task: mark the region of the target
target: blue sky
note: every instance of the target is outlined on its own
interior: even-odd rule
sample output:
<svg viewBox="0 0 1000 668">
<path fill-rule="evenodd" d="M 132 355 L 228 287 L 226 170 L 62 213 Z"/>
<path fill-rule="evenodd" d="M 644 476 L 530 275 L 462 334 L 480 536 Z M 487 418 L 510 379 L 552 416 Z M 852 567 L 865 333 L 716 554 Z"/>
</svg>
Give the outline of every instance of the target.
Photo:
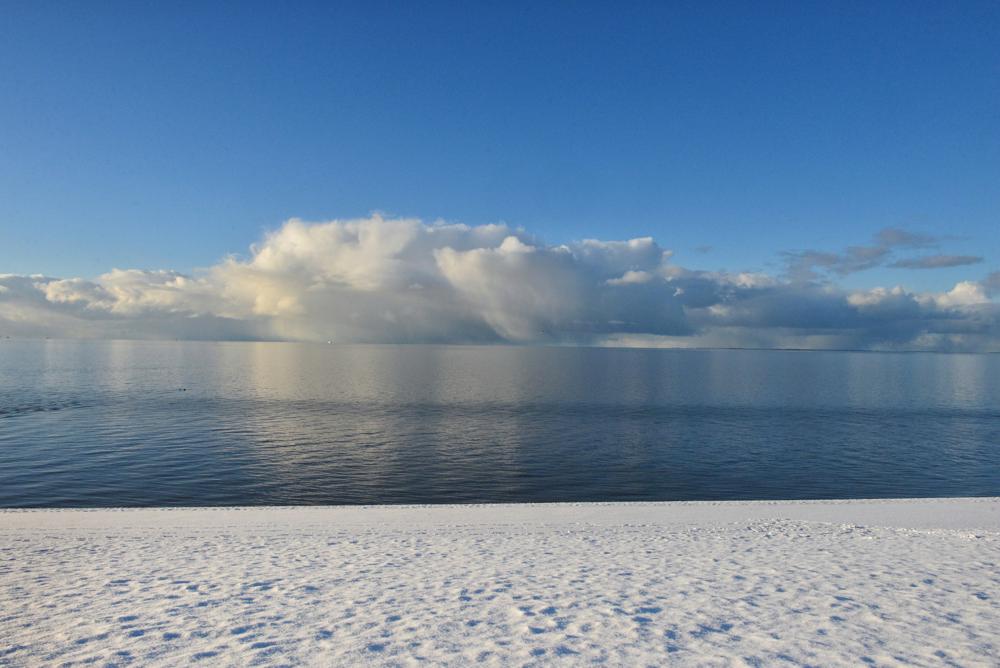
<svg viewBox="0 0 1000 668">
<path fill-rule="evenodd" d="M 324 341 L 575 342 L 593 344 L 1000 351 L 1000 5 L 994 2 L 610 3 L 339 3 L 53 2 L 6 2 L 0 32 L 0 336 L 306 339 Z"/>
<path fill-rule="evenodd" d="M 604 3 L 262 3 L 6 3 L 0 30 L 0 270 L 93 276 L 113 266 L 188 270 L 240 251 L 288 218 L 323 219 L 360 216 L 372 211 L 477 224 L 504 221 L 554 242 L 652 235 L 680 258 L 710 268 L 775 270 L 781 249 L 834 249 L 867 242 L 881 227 L 896 226 L 931 235 L 954 235 L 947 251 L 985 256 L 984 272 L 1000 258 L 1000 8 L 994 3 Z M 881 269 L 844 280 L 938 289 L 977 269 L 963 268 L 921 272 Z"/>
</svg>

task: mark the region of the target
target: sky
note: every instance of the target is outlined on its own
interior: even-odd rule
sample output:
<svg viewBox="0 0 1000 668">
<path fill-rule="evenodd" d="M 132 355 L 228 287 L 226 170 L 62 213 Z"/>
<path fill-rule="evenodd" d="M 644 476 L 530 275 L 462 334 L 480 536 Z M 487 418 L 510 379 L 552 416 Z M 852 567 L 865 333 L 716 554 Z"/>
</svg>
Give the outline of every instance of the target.
<svg viewBox="0 0 1000 668">
<path fill-rule="evenodd" d="M 996 3 L 499 3 L 61 3 L 4 2 L 0 42 L 0 335 L 256 337 L 354 340 L 559 341 L 999 349 L 995 273 L 1000 266 L 1000 9 Z M 277 251 L 288 264 L 263 267 L 262 255 L 297 237 L 327 253 Z M 859 315 L 876 293 L 916 311 Z M 759 302 L 765 283 L 783 296 L 763 312 L 732 314 Z M 447 317 L 411 296 L 419 284 L 454 311 Z M 716 297 L 691 301 L 695 282 Z M 787 304 L 830 294 L 831 304 Z M 633 238 L 636 256 L 612 250 Z M 629 287 L 643 297 L 606 294 Z M 815 317 L 797 321 L 796 307 Z"/>
</svg>

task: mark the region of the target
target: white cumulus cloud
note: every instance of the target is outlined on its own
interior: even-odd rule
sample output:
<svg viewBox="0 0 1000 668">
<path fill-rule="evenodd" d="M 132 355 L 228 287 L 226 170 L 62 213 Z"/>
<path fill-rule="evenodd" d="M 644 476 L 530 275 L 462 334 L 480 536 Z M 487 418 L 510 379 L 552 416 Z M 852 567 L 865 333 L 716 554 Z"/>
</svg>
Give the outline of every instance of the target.
<svg viewBox="0 0 1000 668">
<path fill-rule="evenodd" d="M 844 255 L 796 254 L 797 269 L 783 277 L 759 273 L 698 271 L 674 263 L 671 252 L 649 237 L 617 241 L 589 240 L 549 246 L 523 230 L 501 225 L 465 226 L 375 215 L 368 218 L 312 223 L 294 219 L 264 237 L 245 258 L 230 257 L 191 276 L 172 271 L 114 270 L 92 279 L 0 274 L 0 335 L 45 336 L 332 340 L 340 342 L 546 342 L 629 345 L 712 345 L 987 350 L 1000 348 L 1000 307 L 992 298 L 998 293 L 996 272 L 979 281 L 963 281 L 944 293 L 911 293 L 901 286 L 860 291 L 842 291 L 812 270 L 819 265 L 840 274 L 885 258 L 895 248 L 923 247 L 934 241 L 895 229 L 883 230 L 872 247 L 852 247 Z"/>
</svg>

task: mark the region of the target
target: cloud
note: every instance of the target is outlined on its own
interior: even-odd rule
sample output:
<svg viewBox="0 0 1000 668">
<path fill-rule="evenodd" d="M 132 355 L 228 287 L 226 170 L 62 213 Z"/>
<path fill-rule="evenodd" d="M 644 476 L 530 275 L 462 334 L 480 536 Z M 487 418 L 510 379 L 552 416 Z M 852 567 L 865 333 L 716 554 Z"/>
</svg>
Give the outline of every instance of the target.
<svg viewBox="0 0 1000 668">
<path fill-rule="evenodd" d="M 880 230 L 874 237 L 873 244 L 851 246 L 838 253 L 825 252 L 814 250 L 790 251 L 783 253 L 787 267 L 787 274 L 792 280 L 807 281 L 818 279 L 825 273 L 843 276 L 877 267 L 886 263 L 896 249 L 916 249 L 937 245 L 940 240 L 934 237 L 914 233 L 891 227 Z M 937 258 L 951 257 L 955 258 L 960 256 L 931 256 Z M 890 266 L 906 266 L 898 263 Z"/>
<path fill-rule="evenodd" d="M 942 293 L 914 293 L 898 287 L 849 292 L 829 283 L 796 276 L 700 271 L 675 264 L 671 252 L 649 237 L 621 241 L 589 240 L 549 246 L 523 230 L 501 225 L 467 226 L 376 216 L 316 223 L 292 219 L 253 246 L 247 258 L 232 257 L 190 276 L 172 271 L 114 270 L 93 279 L 0 275 L 0 335 L 146 338 L 281 339 L 353 342 L 544 342 L 581 344 L 967 350 L 1000 350 L 999 272 L 978 281 L 963 281 Z M 918 248 L 936 242 L 892 228 L 876 234 L 875 243 L 827 255 L 815 250 L 796 255 L 807 272 L 841 273 L 883 259 L 898 248 Z"/>
<path fill-rule="evenodd" d="M 895 247 L 906 248 L 921 248 L 936 245 L 940 239 L 934 237 L 915 233 L 894 227 L 881 229 L 876 235 L 876 239 L 878 247 L 891 248 Z"/>
<path fill-rule="evenodd" d="M 609 285 L 616 286 L 632 285 L 646 283 L 653 279 L 653 275 L 645 271 L 640 271 L 628 270 L 621 277 L 609 279 L 605 282 Z"/>
<path fill-rule="evenodd" d="M 996 271 L 991 273 L 980 282 L 983 287 L 985 294 L 991 297 L 995 297 L 1000 296 L 1000 271 Z"/>
<path fill-rule="evenodd" d="M 957 255 L 948 255 L 939 254 L 926 256 L 901 259 L 887 266 L 895 268 L 918 269 L 929 269 L 944 268 L 976 264 L 982 262 L 983 258 L 979 256 Z"/>
</svg>

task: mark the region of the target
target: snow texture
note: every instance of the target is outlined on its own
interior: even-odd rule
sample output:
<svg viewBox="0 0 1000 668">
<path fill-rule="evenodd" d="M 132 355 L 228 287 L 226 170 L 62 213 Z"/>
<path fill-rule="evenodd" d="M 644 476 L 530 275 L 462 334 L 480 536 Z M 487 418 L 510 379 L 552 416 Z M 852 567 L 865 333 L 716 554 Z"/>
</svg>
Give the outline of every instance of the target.
<svg viewBox="0 0 1000 668">
<path fill-rule="evenodd" d="M 493 505 L 482 506 L 0 511 L 0 666 L 89 665 L 584 665 L 833 665 L 1000 666 L 1000 498 L 885 501 Z"/>
</svg>

